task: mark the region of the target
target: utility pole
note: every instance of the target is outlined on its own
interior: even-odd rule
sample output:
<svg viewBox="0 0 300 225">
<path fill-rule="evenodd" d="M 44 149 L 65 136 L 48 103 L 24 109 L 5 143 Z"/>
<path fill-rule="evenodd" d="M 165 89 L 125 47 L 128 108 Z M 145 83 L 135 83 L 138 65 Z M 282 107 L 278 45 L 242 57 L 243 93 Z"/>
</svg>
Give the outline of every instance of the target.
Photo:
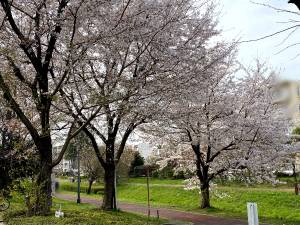
<svg viewBox="0 0 300 225">
<path fill-rule="evenodd" d="M 80 148 L 81 146 L 78 142 L 79 146 L 77 145 L 76 144 L 77 148 L 77 160 L 78 166 L 77 164 L 78 169 L 77 180 L 77 202 L 78 204 L 81 203 L 80 194 L 80 181 L 81 183 L 80 174 Z"/>
</svg>

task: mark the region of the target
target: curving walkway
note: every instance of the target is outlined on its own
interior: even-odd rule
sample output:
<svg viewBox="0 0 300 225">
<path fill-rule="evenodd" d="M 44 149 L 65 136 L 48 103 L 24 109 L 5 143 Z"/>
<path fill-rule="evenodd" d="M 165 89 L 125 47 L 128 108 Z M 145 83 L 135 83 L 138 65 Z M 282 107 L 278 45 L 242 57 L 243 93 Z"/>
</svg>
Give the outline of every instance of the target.
<svg viewBox="0 0 300 225">
<path fill-rule="evenodd" d="M 151 216 L 157 217 L 157 211 L 159 211 L 160 217 L 165 218 L 171 221 L 179 221 L 190 222 L 195 225 L 246 225 L 249 224 L 245 221 L 235 219 L 221 218 L 212 216 L 202 215 L 194 213 L 184 212 L 170 209 L 162 208 L 151 207 Z M 119 202 L 117 207 L 122 210 L 128 212 L 137 213 L 147 215 L 147 207 L 142 205 L 127 203 Z M 55 197 L 65 200 L 76 201 L 76 196 L 64 194 L 55 194 Z M 82 197 L 81 199 L 83 203 L 87 203 L 99 206 L 101 203 L 101 201 L 96 199 L 86 198 Z"/>
</svg>

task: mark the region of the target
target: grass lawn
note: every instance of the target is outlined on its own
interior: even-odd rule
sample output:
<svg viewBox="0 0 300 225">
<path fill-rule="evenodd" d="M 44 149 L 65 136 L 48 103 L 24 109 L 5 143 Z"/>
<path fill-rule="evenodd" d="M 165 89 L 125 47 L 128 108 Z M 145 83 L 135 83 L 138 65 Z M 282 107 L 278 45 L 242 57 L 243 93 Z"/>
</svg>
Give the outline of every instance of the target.
<svg viewBox="0 0 300 225">
<path fill-rule="evenodd" d="M 184 181 L 179 179 L 174 180 L 168 179 L 150 178 L 150 185 L 154 185 L 152 184 L 159 185 L 184 185 Z M 122 183 L 140 184 L 146 184 L 146 178 L 144 177 L 141 177 L 137 178 L 133 178 L 127 179 L 129 180 Z"/>
<path fill-rule="evenodd" d="M 199 210 L 199 196 L 198 191 L 185 191 L 182 187 L 176 186 L 181 184 L 182 181 L 174 181 L 151 179 L 151 184 L 155 184 L 150 187 L 150 192 L 151 204 L 155 206 L 160 206 L 170 208 L 174 208 L 186 211 L 191 211 L 200 213 L 218 215 L 228 217 L 233 217 L 246 219 L 246 202 L 254 202 L 258 203 L 260 219 L 263 222 L 268 222 L 269 224 L 284 225 L 300 225 L 300 196 L 295 196 L 291 188 L 285 187 L 273 188 L 267 185 L 252 187 L 242 187 L 238 185 L 232 185 L 228 187 L 219 185 L 216 190 L 220 193 L 225 193 L 229 196 L 221 198 L 213 194 L 212 195 L 212 204 L 213 208 L 206 210 Z M 146 204 L 147 200 L 147 191 L 145 183 L 145 178 L 140 178 L 136 179 L 132 179 L 125 184 L 118 185 L 118 199 L 125 202 Z M 100 199 L 102 194 L 93 194 L 89 197 Z M 175 184 L 173 188 L 171 184 Z M 85 193 L 83 196 L 87 196 Z M 138 183 L 141 185 L 136 185 Z"/>
<path fill-rule="evenodd" d="M 124 212 L 105 212 L 98 209 L 94 206 L 87 204 L 82 204 L 78 205 L 75 203 L 54 199 L 54 206 L 51 215 L 44 217 L 40 216 L 30 217 L 25 217 L 25 209 L 21 199 L 14 198 L 11 204 L 10 209 L 2 213 L 3 218 L 8 225 L 105 225 L 109 224 L 122 225 L 142 225 L 147 224 L 147 218 L 143 216 L 133 214 Z M 54 213 L 55 209 L 59 207 L 58 204 L 59 202 L 62 206 L 62 210 L 65 214 L 65 218 L 55 218 Z M 153 219 L 148 224 L 153 225 L 161 224 L 161 222 Z"/>
</svg>

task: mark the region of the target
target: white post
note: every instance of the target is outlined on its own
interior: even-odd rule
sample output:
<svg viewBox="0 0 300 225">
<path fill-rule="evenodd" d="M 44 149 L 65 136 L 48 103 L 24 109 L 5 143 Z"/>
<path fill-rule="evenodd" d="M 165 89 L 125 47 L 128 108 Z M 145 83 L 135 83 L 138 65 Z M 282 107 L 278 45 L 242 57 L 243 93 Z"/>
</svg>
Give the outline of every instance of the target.
<svg viewBox="0 0 300 225">
<path fill-rule="evenodd" d="M 247 203 L 248 219 L 248 225 L 259 225 L 258 214 L 257 204 L 255 203 Z"/>
</svg>

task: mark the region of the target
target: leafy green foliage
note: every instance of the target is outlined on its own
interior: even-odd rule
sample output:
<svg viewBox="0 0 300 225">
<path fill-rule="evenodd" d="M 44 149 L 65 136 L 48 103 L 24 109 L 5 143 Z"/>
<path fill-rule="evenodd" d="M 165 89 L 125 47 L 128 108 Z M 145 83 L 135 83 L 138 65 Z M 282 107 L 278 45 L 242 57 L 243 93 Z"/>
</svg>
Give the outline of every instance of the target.
<svg viewBox="0 0 300 225">
<path fill-rule="evenodd" d="M 133 175 L 134 175 L 134 169 L 135 167 L 144 165 L 145 161 L 143 157 L 141 156 L 140 152 L 136 151 L 134 154 L 134 157 L 132 162 L 131 163 L 130 170 L 130 174 Z"/>
<path fill-rule="evenodd" d="M 77 183 L 67 183 L 63 182 L 65 183 L 60 183 L 59 188 L 61 190 L 73 192 L 77 192 Z M 91 187 L 91 193 L 96 194 L 103 194 L 104 190 L 104 188 L 103 186 L 95 185 Z M 88 189 L 88 184 L 81 184 L 80 189 L 82 193 L 87 193 Z"/>
<path fill-rule="evenodd" d="M 65 158 L 67 160 L 75 161 L 77 159 L 77 155 L 76 142 L 75 144 L 73 140 L 72 143 L 71 141 L 65 153 L 64 159 Z"/>
<path fill-rule="evenodd" d="M 296 135 L 300 135 L 300 127 L 297 127 L 293 129 L 292 134 Z"/>
<path fill-rule="evenodd" d="M 5 193 L 9 193 L 9 191 L 12 187 L 12 186 L 17 184 L 21 179 L 31 177 L 35 173 L 37 169 L 37 165 L 36 160 L 38 156 L 33 154 L 28 151 L 32 146 L 32 143 L 29 141 L 24 141 L 16 132 L 10 131 L 4 127 L 1 127 L 0 130 L 1 139 L 0 144 L 0 190 L 5 190 Z"/>
</svg>

